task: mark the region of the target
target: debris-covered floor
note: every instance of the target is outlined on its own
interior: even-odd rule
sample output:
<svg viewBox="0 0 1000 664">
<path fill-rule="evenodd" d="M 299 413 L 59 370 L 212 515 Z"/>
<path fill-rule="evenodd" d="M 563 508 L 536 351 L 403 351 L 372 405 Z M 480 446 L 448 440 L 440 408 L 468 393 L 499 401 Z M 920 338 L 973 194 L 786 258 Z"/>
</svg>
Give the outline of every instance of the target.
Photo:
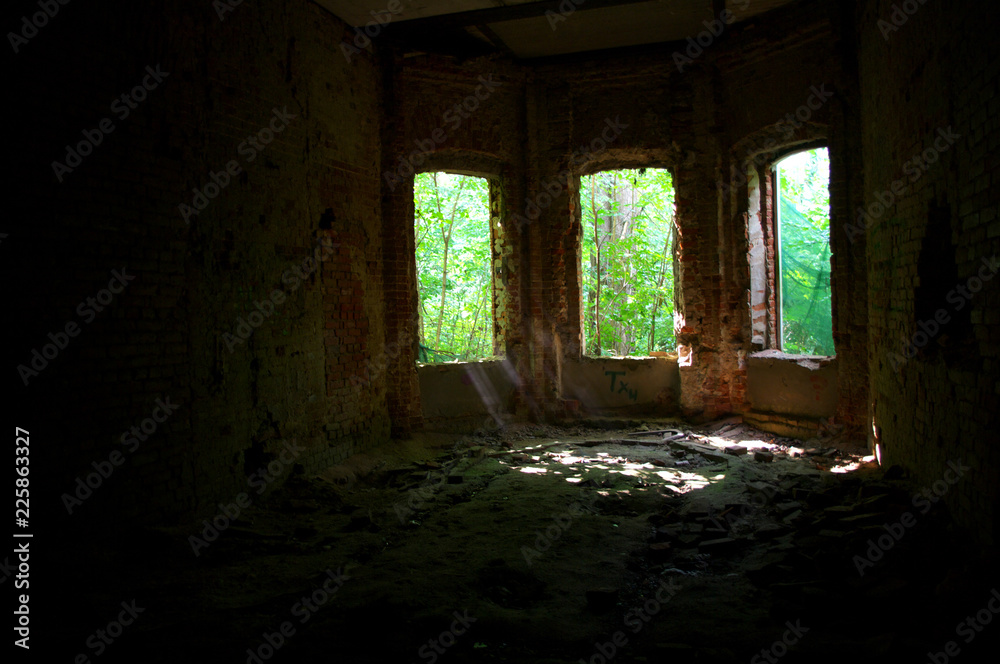
<svg viewBox="0 0 1000 664">
<path fill-rule="evenodd" d="M 924 661 L 954 640 L 964 662 L 991 660 L 1000 627 L 978 624 L 972 640 L 955 630 L 967 616 L 989 616 L 992 585 L 982 564 L 940 506 L 918 495 L 922 489 L 834 439 L 795 442 L 756 431 L 734 419 L 699 428 L 668 421 L 592 421 L 585 427 L 519 426 L 470 437 L 428 433 L 363 454 L 316 477 L 296 477 L 281 489 L 256 500 L 194 556 L 188 529 L 105 534 L 77 547 L 65 575 L 85 583 L 76 591 L 86 617 L 127 596 L 146 610 L 104 656 L 131 661 L 296 662 L 706 662 Z M 81 646 L 91 623 L 66 630 L 66 644 Z M 960 466 L 948 478 L 961 481 Z"/>
</svg>

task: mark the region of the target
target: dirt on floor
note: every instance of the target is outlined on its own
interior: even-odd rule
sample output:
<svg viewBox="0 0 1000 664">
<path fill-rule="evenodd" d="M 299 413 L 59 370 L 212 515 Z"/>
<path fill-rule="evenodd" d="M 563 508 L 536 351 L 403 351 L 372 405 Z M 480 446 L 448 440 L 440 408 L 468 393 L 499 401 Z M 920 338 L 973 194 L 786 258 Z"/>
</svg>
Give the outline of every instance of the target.
<svg viewBox="0 0 1000 664">
<path fill-rule="evenodd" d="M 735 418 L 700 427 L 669 420 L 643 421 L 591 420 L 576 427 L 514 426 L 476 436 L 424 433 L 354 457 L 315 476 L 295 475 L 283 487 L 256 500 L 215 535 L 199 527 L 147 530 L 77 544 L 68 574 L 80 576 L 76 608 L 91 617 L 128 595 L 145 610 L 103 654 L 99 661 L 311 662 L 527 662 L 531 663 L 684 662 L 950 661 L 927 659 L 954 641 L 963 662 L 991 661 L 1000 627 L 981 625 L 969 642 L 955 627 L 968 616 L 991 616 L 990 599 L 1000 611 L 994 567 L 986 566 L 932 492 L 926 497 L 896 469 L 881 469 L 865 452 L 835 437 L 801 442 L 753 430 Z M 67 623 L 66 642 L 83 653 L 88 621 Z"/>
</svg>

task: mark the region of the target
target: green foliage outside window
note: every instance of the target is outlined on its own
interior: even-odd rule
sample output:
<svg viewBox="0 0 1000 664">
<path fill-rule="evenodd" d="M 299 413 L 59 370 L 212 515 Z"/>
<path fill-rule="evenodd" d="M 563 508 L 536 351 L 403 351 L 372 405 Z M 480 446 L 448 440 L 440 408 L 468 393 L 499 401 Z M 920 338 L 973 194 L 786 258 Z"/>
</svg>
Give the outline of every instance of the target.
<svg viewBox="0 0 1000 664">
<path fill-rule="evenodd" d="M 651 351 L 675 351 L 673 308 L 674 189 L 670 172 L 664 169 L 606 171 L 581 177 L 580 197 L 582 234 L 581 240 L 585 351 L 588 356 L 605 356 L 647 355 Z"/>
<path fill-rule="evenodd" d="M 437 172 L 417 174 L 414 180 L 414 225 L 419 307 L 420 360 L 425 362 L 468 361 L 491 357 L 493 353 L 493 334 L 488 181 L 482 178 Z"/>
<path fill-rule="evenodd" d="M 779 235 L 780 241 L 782 350 L 787 353 L 832 356 L 834 352 L 832 329 L 832 297 L 830 275 L 829 186 L 829 161 L 826 148 L 797 153 L 783 160 L 778 165 L 780 201 L 779 215 L 780 223 Z"/>
</svg>

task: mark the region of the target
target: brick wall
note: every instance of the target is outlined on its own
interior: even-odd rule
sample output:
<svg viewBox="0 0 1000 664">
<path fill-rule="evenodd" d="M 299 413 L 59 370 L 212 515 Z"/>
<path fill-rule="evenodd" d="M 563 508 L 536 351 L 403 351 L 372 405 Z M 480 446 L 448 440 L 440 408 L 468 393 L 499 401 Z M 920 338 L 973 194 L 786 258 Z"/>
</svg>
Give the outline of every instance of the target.
<svg viewBox="0 0 1000 664">
<path fill-rule="evenodd" d="M 873 442 L 879 446 L 884 464 L 902 464 L 927 486 L 943 478 L 950 460 L 972 467 L 945 495 L 945 501 L 961 521 L 995 544 L 1000 494 L 1000 463 L 995 414 L 1000 406 L 1000 280 L 968 283 L 984 267 L 983 258 L 1000 257 L 1000 143 L 1000 51 L 979 3 L 969 1 L 908 3 L 911 12 L 893 16 L 893 2 L 870 0 L 860 3 L 857 17 L 864 172 L 865 207 L 871 206 L 870 221 L 865 221 L 868 252 L 868 294 Z M 929 320 L 941 309 L 945 321 L 935 331 Z M 969 298 L 956 289 L 979 287 Z"/>
<path fill-rule="evenodd" d="M 417 346 L 417 310 L 413 220 L 413 173 L 437 171 L 457 171 L 490 179 L 491 226 L 494 282 L 493 318 L 504 341 L 496 350 L 514 366 L 522 366 L 524 345 L 520 310 L 524 260 L 517 238 L 522 231 L 512 219 L 508 209 L 524 196 L 522 176 L 524 71 L 509 62 L 485 58 L 461 66 L 449 57 L 425 56 L 399 59 L 386 74 L 388 118 L 385 131 L 382 181 L 384 200 L 384 213 L 387 338 L 403 340 L 404 350 L 391 359 L 388 376 L 388 405 L 395 433 L 403 435 L 422 424 L 418 378 L 415 365 Z"/>
<path fill-rule="evenodd" d="M 830 177 L 831 229 L 839 228 L 861 199 L 856 68 L 853 52 L 853 16 L 838 3 L 810 2 L 775 12 L 758 26 L 735 35 L 736 46 L 718 57 L 726 103 L 726 149 L 721 170 L 726 183 L 722 215 L 741 228 L 751 194 L 746 177 L 740 177 L 748 162 L 757 171 L 762 221 L 774 220 L 769 169 L 774 160 L 789 152 L 821 145 L 828 147 L 831 165 Z M 867 372 L 864 237 L 851 239 L 831 230 L 831 271 L 834 335 L 840 395 L 835 419 L 854 437 L 864 437 L 867 402 Z M 771 345 L 777 333 L 773 238 L 765 246 L 767 277 L 764 292 L 755 297 L 767 307 L 757 324 L 766 330 L 762 340 Z M 728 244 L 733 274 L 743 281 L 741 238 L 736 234 Z M 743 297 L 739 289 L 734 289 L 725 307 L 738 308 Z M 734 393 L 734 403 L 741 403 L 742 396 Z"/>
<path fill-rule="evenodd" d="M 521 331 L 512 324 L 503 333 L 523 383 L 522 403 L 536 416 L 562 415 L 561 374 L 564 362 L 582 356 L 581 276 L 579 272 L 580 212 L 575 206 L 579 176 L 600 170 L 649 166 L 673 170 L 679 231 L 676 283 L 682 386 L 678 404 L 686 414 L 708 417 L 746 409 L 746 355 L 751 349 L 747 223 L 748 190 L 722 177 L 755 153 L 823 139 L 834 154 L 834 220 L 841 220 L 857 193 L 847 187 L 860 140 L 847 135 L 855 73 L 841 49 L 843 16 L 832 2 L 808 2 L 730 29 L 689 64 L 680 66 L 671 47 L 637 48 L 611 54 L 570 56 L 503 69 L 511 87 L 474 114 L 458 140 L 437 150 L 438 154 L 459 148 L 497 159 L 523 193 L 512 195 L 509 211 L 524 222 L 520 234 L 505 233 L 517 288 L 504 287 L 511 306 L 519 306 Z M 440 58 L 400 58 L 392 83 L 396 97 L 390 130 L 397 139 L 386 151 L 388 161 L 411 150 L 415 141 L 429 135 L 447 102 L 481 73 L 501 67 L 497 59 L 460 64 Z M 839 372 L 857 378 L 855 391 L 843 394 L 838 413 L 858 433 L 866 406 L 866 353 L 863 340 L 848 334 L 864 324 L 864 290 L 858 291 L 854 274 L 864 263 L 845 255 L 863 256 L 864 245 L 851 246 L 842 238 L 834 241 L 835 267 Z M 813 87 L 825 85 L 823 103 L 788 139 L 780 129 L 781 120 L 807 102 Z M 408 224 L 408 190 L 402 196 L 391 225 Z M 463 168 L 461 153 L 434 162 Z M 761 147 L 756 143 L 772 134 L 785 141 Z M 412 398 L 412 379 L 405 380 L 408 391 L 397 400 L 403 404 Z M 501 128 L 522 129 L 524 137 L 494 131 Z"/>
</svg>

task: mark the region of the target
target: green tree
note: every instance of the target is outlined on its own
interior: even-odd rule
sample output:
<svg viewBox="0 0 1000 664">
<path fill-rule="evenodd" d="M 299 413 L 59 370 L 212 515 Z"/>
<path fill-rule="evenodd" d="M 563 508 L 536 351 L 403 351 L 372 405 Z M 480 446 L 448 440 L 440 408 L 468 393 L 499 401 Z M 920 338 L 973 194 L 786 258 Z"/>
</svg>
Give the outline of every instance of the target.
<svg viewBox="0 0 1000 664">
<path fill-rule="evenodd" d="M 423 360 L 432 362 L 454 360 L 468 361 L 493 356 L 492 305 L 488 182 L 482 178 L 437 172 L 418 174 L 414 179 L 414 226 L 420 321 L 419 332 Z"/>
<path fill-rule="evenodd" d="M 581 250 L 584 297 L 584 330 L 587 353 L 591 355 L 644 355 L 653 350 L 673 350 L 676 346 L 673 327 L 673 282 L 672 255 L 674 243 L 674 193 L 671 175 L 666 169 L 640 169 L 602 172 L 582 177 L 580 191 L 582 235 Z"/>
</svg>

